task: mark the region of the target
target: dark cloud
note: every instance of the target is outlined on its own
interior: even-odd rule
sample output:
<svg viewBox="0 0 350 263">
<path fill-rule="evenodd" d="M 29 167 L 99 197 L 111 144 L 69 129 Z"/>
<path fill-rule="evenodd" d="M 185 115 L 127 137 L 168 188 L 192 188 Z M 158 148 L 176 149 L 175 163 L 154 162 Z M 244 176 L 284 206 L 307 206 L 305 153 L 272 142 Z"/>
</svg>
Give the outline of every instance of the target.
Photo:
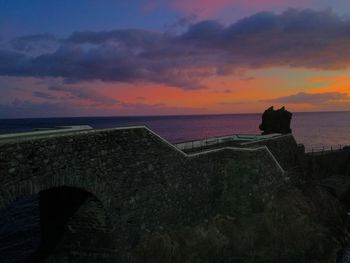
<svg viewBox="0 0 350 263">
<path fill-rule="evenodd" d="M 105 106 L 110 106 L 115 105 L 119 103 L 119 101 L 109 96 L 105 96 L 100 94 L 96 90 L 84 87 L 68 87 L 64 85 L 52 85 L 47 88 L 51 91 L 57 91 L 64 92 L 70 94 L 69 99 L 79 99 L 86 100 L 90 101 L 94 103 L 94 106 L 104 105 Z"/>
<path fill-rule="evenodd" d="M 97 32 L 91 31 L 75 32 L 65 40 L 69 43 L 82 44 L 97 44 L 95 45 L 104 44 L 107 42 L 116 42 L 120 45 L 124 44 L 128 47 L 149 47 L 155 45 L 158 41 L 162 41 L 162 34 L 155 32 L 139 29 L 131 29 L 127 30 L 121 30 L 105 31 Z"/>
<path fill-rule="evenodd" d="M 35 97 L 36 97 L 49 100 L 53 100 L 57 98 L 56 97 L 46 92 L 45 92 L 36 91 L 31 94 Z"/>
<path fill-rule="evenodd" d="M 301 92 L 294 95 L 286 96 L 278 98 L 268 100 L 264 100 L 261 102 L 274 103 L 299 104 L 311 104 L 318 105 L 328 103 L 343 101 L 348 101 L 350 100 L 350 96 L 348 94 L 344 93 L 333 92 L 317 93 L 313 94 Z"/>
<path fill-rule="evenodd" d="M 215 42 L 220 39 L 222 34 L 225 29 L 225 27 L 217 21 L 211 20 L 207 20 L 209 21 L 202 21 L 191 26 L 188 31 L 181 36 L 184 39 L 191 40 L 195 41 L 197 45 L 201 44 L 207 45 L 210 43 Z"/>
<path fill-rule="evenodd" d="M 167 32 L 171 32 L 175 30 L 182 29 L 186 27 L 190 26 L 195 23 L 195 22 L 198 18 L 198 15 L 196 14 L 191 14 L 187 16 L 178 16 L 175 23 L 169 24 L 165 24 L 165 29 L 166 27 Z"/>
<path fill-rule="evenodd" d="M 13 51 L 3 50 L 0 49 L 0 74 L 3 76 L 10 75 L 19 76 L 25 73 L 26 70 L 24 69 L 26 66 L 28 62 L 28 60 L 24 54 L 18 53 Z"/>
<path fill-rule="evenodd" d="M 139 55 L 135 55 L 133 50 L 120 50 L 118 46 L 111 44 L 104 44 L 104 45 L 86 50 L 83 47 L 75 45 L 67 45 L 63 46 L 55 52 L 28 59 L 22 53 L 8 52 L 0 53 L 0 59 L 3 58 L 7 63 L 0 65 L 0 75 L 21 76 L 46 77 L 64 77 L 68 83 L 93 80 L 128 82 L 152 82 L 159 83 L 191 89 L 202 88 L 199 79 L 203 76 L 203 72 L 188 71 L 184 68 L 183 61 L 168 59 L 159 60 L 161 59 L 144 58 Z"/>
<path fill-rule="evenodd" d="M 242 19 L 231 25 L 225 26 L 216 21 L 204 21 L 191 25 L 186 32 L 176 35 L 165 33 L 164 34 L 137 29 L 94 32 L 90 31 L 74 33 L 66 39 L 59 41 L 59 47 L 53 51 L 35 56 L 26 51 L 29 43 L 45 40 L 54 41 L 54 37 L 49 35 L 42 35 L 20 38 L 13 41 L 21 52 L 0 51 L 0 75 L 44 77 L 63 77 L 67 83 L 96 80 L 133 83 L 151 82 L 174 86 L 185 89 L 195 89 L 204 88 L 202 80 L 216 76 L 235 75 L 239 68 L 290 67 L 298 67 L 327 70 L 342 69 L 350 67 L 350 20 L 339 16 L 330 10 L 320 11 L 290 9 L 280 14 L 265 12 L 259 13 Z"/>
<path fill-rule="evenodd" d="M 46 33 L 44 34 L 40 34 L 24 36 L 15 38 L 10 41 L 10 42 L 12 46 L 15 50 L 25 52 L 34 55 L 38 55 L 47 52 L 52 52 L 57 49 L 58 45 L 59 45 L 59 41 L 55 36 L 51 34 Z"/>
</svg>

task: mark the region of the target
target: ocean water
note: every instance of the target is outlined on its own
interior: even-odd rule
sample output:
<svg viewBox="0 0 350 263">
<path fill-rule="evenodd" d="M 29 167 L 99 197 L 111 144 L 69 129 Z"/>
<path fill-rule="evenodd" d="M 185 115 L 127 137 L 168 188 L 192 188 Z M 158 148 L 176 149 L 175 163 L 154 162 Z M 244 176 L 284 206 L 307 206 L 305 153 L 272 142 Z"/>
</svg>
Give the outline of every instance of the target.
<svg viewBox="0 0 350 263">
<path fill-rule="evenodd" d="M 29 131 L 35 128 L 40 128 L 71 125 L 89 125 L 95 128 L 105 128 L 144 125 L 148 127 L 169 141 L 174 143 L 183 141 L 213 137 L 232 134 L 260 134 L 259 125 L 261 122 L 261 114 L 232 114 L 228 115 L 175 116 L 132 117 L 90 117 L 68 118 L 49 118 L 27 119 L 0 119 L 0 133 L 7 133 Z M 308 150 L 314 149 L 317 150 L 330 147 L 337 148 L 346 145 L 350 145 L 350 112 L 321 112 L 316 113 L 293 113 L 292 126 L 293 133 L 298 143 L 304 144 Z"/>
</svg>

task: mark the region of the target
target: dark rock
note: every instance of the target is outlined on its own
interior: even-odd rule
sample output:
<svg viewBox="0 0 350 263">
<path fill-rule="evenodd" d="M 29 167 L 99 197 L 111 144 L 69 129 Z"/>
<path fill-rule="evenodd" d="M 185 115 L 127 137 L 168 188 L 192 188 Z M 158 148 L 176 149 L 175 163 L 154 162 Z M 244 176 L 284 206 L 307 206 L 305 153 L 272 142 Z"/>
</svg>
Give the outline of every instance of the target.
<svg viewBox="0 0 350 263">
<path fill-rule="evenodd" d="M 276 133 L 287 134 L 292 133 L 292 131 L 290 127 L 292 117 L 292 113 L 288 111 L 283 107 L 281 109 L 275 110 L 274 110 L 273 106 L 272 106 L 263 113 L 262 120 L 262 124 L 258 127 L 263 131 L 263 135 Z"/>
<path fill-rule="evenodd" d="M 341 149 L 345 151 L 350 151 L 350 146 L 346 146 Z"/>
</svg>

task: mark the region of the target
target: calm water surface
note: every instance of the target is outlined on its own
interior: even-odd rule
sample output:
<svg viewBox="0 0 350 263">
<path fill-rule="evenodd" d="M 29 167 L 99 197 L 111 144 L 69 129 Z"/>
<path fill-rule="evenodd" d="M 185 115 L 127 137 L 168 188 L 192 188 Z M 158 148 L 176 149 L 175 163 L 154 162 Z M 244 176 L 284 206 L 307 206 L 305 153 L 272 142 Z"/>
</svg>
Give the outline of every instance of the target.
<svg viewBox="0 0 350 263">
<path fill-rule="evenodd" d="M 29 131 L 34 128 L 38 128 L 69 125 L 89 125 L 95 128 L 105 128 L 140 125 L 146 125 L 157 133 L 171 142 L 176 142 L 232 134 L 260 134 L 258 127 L 261 121 L 261 114 L 233 114 L 231 115 L 213 115 L 191 116 L 165 116 L 143 117 L 93 117 L 71 118 L 52 118 L 30 119 L 4 119 L 0 120 L 0 133 Z M 292 123 L 293 132 L 298 142 L 305 144 L 308 149 L 326 147 L 337 147 L 340 145 L 350 145 L 350 112 L 326 112 L 322 113 L 294 113 Z"/>
</svg>

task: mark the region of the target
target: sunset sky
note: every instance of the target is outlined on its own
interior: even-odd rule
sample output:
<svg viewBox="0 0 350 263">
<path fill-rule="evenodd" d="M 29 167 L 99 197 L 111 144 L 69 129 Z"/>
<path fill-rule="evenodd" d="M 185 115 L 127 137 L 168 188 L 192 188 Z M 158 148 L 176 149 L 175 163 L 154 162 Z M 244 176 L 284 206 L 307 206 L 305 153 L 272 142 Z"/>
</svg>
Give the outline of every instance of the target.
<svg viewBox="0 0 350 263">
<path fill-rule="evenodd" d="M 284 105 L 292 111 L 333 111 L 350 110 L 350 0 L 119 0 L 0 0 L 0 118 L 71 116 L 98 116 L 204 114 L 261 112 L 271 105 L 278 107 Z"/>
</svg>

